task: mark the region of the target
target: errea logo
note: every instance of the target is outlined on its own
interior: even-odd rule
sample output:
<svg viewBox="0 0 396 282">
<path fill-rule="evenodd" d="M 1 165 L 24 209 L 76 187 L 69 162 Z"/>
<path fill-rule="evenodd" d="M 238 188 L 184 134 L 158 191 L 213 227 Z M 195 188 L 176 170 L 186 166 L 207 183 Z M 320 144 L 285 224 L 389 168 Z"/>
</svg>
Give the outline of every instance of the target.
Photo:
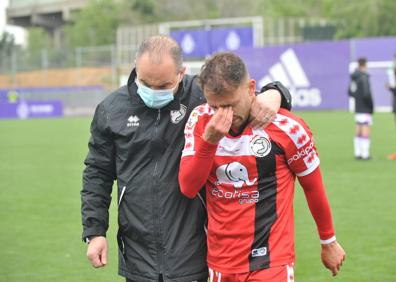
<svg viewBox="0 0 396 282">
<path fill-rule="evenodd" d="M 137 127 L 139 126 L 139 122 L 140 120 L 137 116 L 133 115 L 132 115 L 128 118 L 127 127 Z"/>
<path fill-rule="evenodd" d="M 259 87 L 262 87 L 271 82 L 277 80 L 290 89 L 292 96 L 292 105 L 303 107 L 308 106 L 313 106 L 315 107 L 320 105 L 322 100 L 320 90 L 317 88 L 312 87 L 304 70 L 293 49 L 290 48 L 281 54 L 279 62 L 270 67 L 269 74 L 259 80 Z"/>
</svg>

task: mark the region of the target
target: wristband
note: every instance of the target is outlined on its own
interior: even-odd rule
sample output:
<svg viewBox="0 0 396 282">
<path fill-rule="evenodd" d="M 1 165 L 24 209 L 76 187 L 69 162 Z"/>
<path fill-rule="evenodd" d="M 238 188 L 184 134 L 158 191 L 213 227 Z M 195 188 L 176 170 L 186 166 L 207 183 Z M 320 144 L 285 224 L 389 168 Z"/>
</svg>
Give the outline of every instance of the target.
<svg viewBox="0 0 396 282">
<path fill-rule="evenodd" d="M 331 237 L 331 238 L 324 240 L 320 240 L 320 243 L 323 245 L 327 245 L 336 241 L 336 237 L 334 236 Z"/>
</svg>

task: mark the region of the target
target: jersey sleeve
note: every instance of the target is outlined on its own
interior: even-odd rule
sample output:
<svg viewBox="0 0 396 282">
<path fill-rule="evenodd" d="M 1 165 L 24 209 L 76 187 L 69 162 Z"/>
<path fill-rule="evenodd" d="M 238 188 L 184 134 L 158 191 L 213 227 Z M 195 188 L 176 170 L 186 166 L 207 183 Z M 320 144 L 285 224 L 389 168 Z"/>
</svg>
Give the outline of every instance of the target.
<svg viewBox="0 0 396 282">
<path fill-rule="evenodd" d="M 319 166 L 311 173 L 307 175 L 302 177 L 297 177 L 303 189 L 309 208 L 314 219 L 317 227 L 320 239 L 322 244 L 333 242 L 335 239 L 335 233 L 332 220 L 330 205 L 328 199 L 326 195 L 321 173 Z"/>
<path fill-rule="evenodd" d="M 297 177 L 303 189 L 312 215 L 316 223 L 321 243 L 332 242 L 335 238 L 335 234 L 332 219 L 330 206 L 326 194 L 319 166 L 320 162 L 311 130 L 302 119 L 289 112 L 284 111 L 280 111 L 275 119 L 274 124 L 280 129 L 281 135 L 280 141 L 284 151 L 287 164 Z"/>
<path fill-rule="evenodd" d="M 206 115 L 210 109 L 208 107 L 198 106 L 191 114 L 185 128 L 185 144 L 180 164 L 179 175 L 179 181 L 181 192 L 186 196 L 193 199 L 199 191 L 204 185 L 208 179 L 217 147 L 217 145 L 211 144 L 203 140 L 202 136 L 206 124 L 204 119 L 210 119 L 210 115 Z"/>
<path fill-rule="evenodd" d="M 314 171 L 319 166 L 320 162 L 312 134 L 309 128 L 303 120 L 297 117 L 278 113 L 276 118 L 273 123 L 280 129 L 283 134 L 282 139 L 282 146 L 283 146 L 287 163 L 291 170 L 299 177 L 307 175 Z"/>
<path fill-rule="evenodd" d="M 203 125 L 202 121 L 198 122 L 204 110 L 202 110 L 203 106 L 198 106 L 198 107 L 194 109 L 191 113 L 184 130 L 185 143 L 184 148 L 182 152 L 182 158 L 187 156 L 191 156 L 195 155 L 197 142 L 201 137 L 204 131 Z"/>
</svg>

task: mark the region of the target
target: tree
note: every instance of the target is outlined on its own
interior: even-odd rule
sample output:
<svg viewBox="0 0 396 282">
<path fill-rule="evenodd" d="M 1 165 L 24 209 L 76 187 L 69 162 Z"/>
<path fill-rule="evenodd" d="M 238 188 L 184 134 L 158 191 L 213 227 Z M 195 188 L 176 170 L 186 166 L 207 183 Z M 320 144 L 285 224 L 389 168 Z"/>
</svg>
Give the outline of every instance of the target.
<svg viewBox="0 0 396 282">
<path fill-rule="evenodd" d="M 5 31 L 1 36 L 0 39 L 0 53 L 10 55 L 13 49 L 14 47 L 15 49 L 15 39 L 13 35 L 12 34 Z"/>
<path fill-rule="evenodd" d="M 338 22 L 336 36 L 336 38 L 371 37 L 372 36 L 389 36 L 396 35 L 396 19 L 394 11 L 396 11 L 396 2 L 393 0 L 352 0 L 348 1 L 340 0 L 286 0 L 280 1 L 258 0 L 254 2 L 258 4 L 254 9 L 264 16 L 283 17 L 324 18 Z"/>
<path fill-rule="evenodd" d="M 51 44 L 51 41 L 46 31 L 42 28 L 37 27 L 33 27 L 28 29 L 28 33 L 27 48 L 29 52 L 34 53 L 40 53 L 42 49 L 49 49 Z"/>
<path fill-rule="evenodd" d="M 27 56 L 23 60 L 19 60 L 19 64 L 21 68 L 26 68 L 28 69 L 41 67 L 42 50 L 47 49 L 45 50 L 51 49 L 51 41 L 49 36 L 47 32 L 42 28 L 38 27 L 28 28 L 28 36 L 26 52 L 21 53 L 18 59 L 21 59 L 21 56 Z"/>
<path fill-rule="evenodd" d="M 360 37 L 383 36 L 389 36 L 396 35 L 396 19 L 395 14 L 396 6 L 396 2 L 391 0 L 374 0 L 346 1 L 337 0 L 334 4 L 331 16 L 334 18 L 344 22 L 343 26 L 337 31 L 337 37 L 341 38 Z"/>
<path fill-rule="evenodd" d="M 67 26 L 64 29 L 67 45 L 72 48 L 87 46 L 93 46 L 114 44 L 116 36 L 116 30 L 120 23 L 120 15 L 124 14 L 120 11 L 123 6 L 116 2 L 105 0 L 91 0 L 86 7 L 74 15 L 74 23 Z"/>
<path fill-rule="evenodd" d="M 90 0 L 87 6 L 74 15 L 74 22 L 65 28 L 65 36 L 68 46 L 72 48 L 76 47 L 114 44 L 116 37 L 116 30 L 119 25 L 138 25 L 168 21 L 178 21 L 211 18 L 231 17 L 260 16 L 274 18 L 303 18 L 307 19 L 316 18 L 326 19 L 338 23 L 335 38 L 344 38 L 378 36 L 396 35 L 396 18 L 393 13 L 396 9 L 396 1 L 392 0 L 285 0 L 281 1 L 265 0 L 202 0 L 198 1 L 184 0 L 163 0 L 159 1 L 151 0 Z"/>
</svg>

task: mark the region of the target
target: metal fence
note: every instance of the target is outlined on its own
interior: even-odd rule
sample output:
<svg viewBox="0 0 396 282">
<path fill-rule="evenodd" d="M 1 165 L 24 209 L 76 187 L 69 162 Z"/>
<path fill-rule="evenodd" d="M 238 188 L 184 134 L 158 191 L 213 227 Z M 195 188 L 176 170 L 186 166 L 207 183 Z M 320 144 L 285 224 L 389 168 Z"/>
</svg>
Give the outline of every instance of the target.
<svg viewBox="0 0 396 282">
<path fill-rule="evenodd" d="M 70 68 L 77 67 L 86 67 L 111 66 L 115 64 L 116 56 L 116 45 L 110 45 L 108 46 L 80 47 L 71 50 L 63 49 L 46 49 L 38 50 L 34 52 L 25 50 L 20 48 L 15 48 L 10 51 L 4 52 L 0 52 L 0 73 L 8 73 L 11 71 L 27 71 L 45 69 Z"/>
<path fill-rule="evenodd" d="M 0 74 L 14 76 L 19 72 L 36 70 L 40 70 L 44 72 L 50 69 L 78 68 L 87 67 L 100 67 L 107 66 L 113 69 L 109 85 L 112 86 L 117 85 L 117 75 L 120 71 L 122 75 L 125 68 L 130 68 L 134 61 L 135 52 L 138 44 L 145 38 L 151 35 L 161 33 L 168 34 L 173 29 L 195 27 L 199 24 L 204 27 L 213 22 L 217 25 L 233 24 L 237 22 L 242 22 L 250 19 L 251 23 L 255 28 L 255 35 L 256 41 L 255 46 L 259 47 L 269 45 L 274 45 L 300 42 L 310 40 L 314 40 L 333 39 L 336 29 L 336 23 L 323 19 L 282 18 L 278 19 L 270 18 L 252 17 L 250 18 L 242 18 L 220 19 L 210 21 L 205 19 L 201 20 L 185 22 L 172 22 L 157 24 L 127 27 L 123 26 L 118 29 L 116 41 L 114 45 L 106 46 L 82 47 L 70 50 L 60 49 L 62 50 L 50 49 L 38 50 L 34 52 L 29 52 L 22 49 L 14 49 L 8 53 L 0 53 Z M 13 78 L 14 84 L 17 79 Z M 80 85 L 77 80 L 76 85 Z"/>
<path fill-rule="evenodd" d="M 0 88 L 35 87 L 45 87 L 54 85 L 61 86 L 74 86 L 99 85 L 110 88 L 114 87 L 118 85 L 117 72 L 117 62 L 116 45 L 109 46 L 82 47 L 72 50 L 52 50 L 44 49 L 34 53 L 21 49 L 14 49 L 9 52 L 0 53 Z M 110 71 L 109 75 L 106 79 L 101 78 L 95 81 L 91 79 L 87 81 L 84 75 L 84 70 L 89 69 L 98 69 L 107 67 Z M 69 71 L 70 75 L 63 77 L 53 75 L 54 70 L 64 74 Z M 28 76 L 37 77 L 36 81 L 27 81 L 21 78 Z"/>
<path fill-rule="evenodd" d="M 62 101 L 65 115 L 91 115 L 96 105 L 111 91 L 119 86 L 116 47 L 112 46 L 86 47 L 78 48 L 71 50 L 49 50 L 45 49 L 35 53 L 30 53 L 25 50 L 19 49 L 13 49 L 12 51 L 0 53 L 0 89 L 11 90 L 18 93 L 19 99 L 24 100 L 44 101 L 49 100 L 58 100 Z"/>
<path fill-rule="evenodd" d="M 62 100 L 65 106 L 65 112 L 73 114 L 78 113 L 91 112 L 96 104 L 111 91 L 124 82 L 134 63 L 136 48 L 141 41 L 151 35 L 160 33 L 167 34 L 173 29 L 187 28 L 192 22 L 173 22 L 159 24 L 130 27 L 120 27 L 117 32 L 117 39 L 114 45 L 89 47 L 82 47 L 74 49 L 46 49 L 28 52 L 27 50 L 15 48 L 7 52 L 0 53 L 0 89 L 41 88 L 72 87 L 67 91 L 60 91 L 49 94 L 45 91 L 24 91 L 25 98 L 40 100 L 54 98 Z M 308 40 L 333 39 L 335 31 L 336 24 L 322 19 L 279 19 L 252 17 L 251 23 L 255 28 L 256 36 L 255 47 L 301 42 Z M 200 22 L 205 27 L 210 23 L 218 25 L 235 24 L 236 21 L 246 20 L 246 18 L 238 19 L 219 19 L 211 22 L 207 20 L 193 21 L 194 26 Z M 198 72 L 202 62 L 186 62 L 189 70 L 194 73 Z M 80 92 L 79 88 L 88 86 L 100 86 L 92 91 L 89 87 Z"/>
</svg>

